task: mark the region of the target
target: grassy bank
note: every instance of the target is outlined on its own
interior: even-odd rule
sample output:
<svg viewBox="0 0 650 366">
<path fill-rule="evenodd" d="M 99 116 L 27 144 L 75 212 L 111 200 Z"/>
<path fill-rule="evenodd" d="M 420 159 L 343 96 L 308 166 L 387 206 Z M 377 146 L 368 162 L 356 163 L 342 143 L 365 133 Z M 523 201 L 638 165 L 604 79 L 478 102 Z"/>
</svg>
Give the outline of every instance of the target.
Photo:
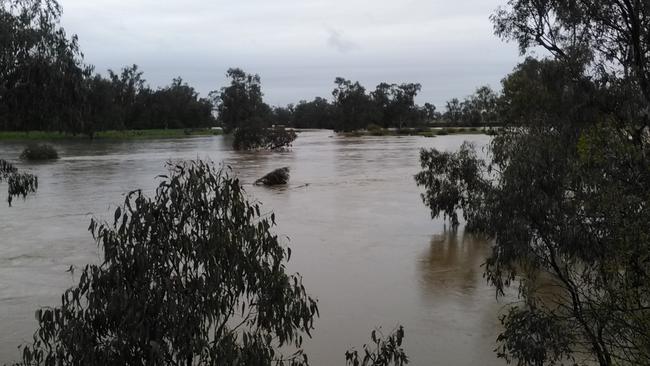
<svg viewBox="0 0 650 366">
<path fill-rule="evenodd" d="M 447 127 L 443 128 L 417 129 L 375 129 L 363 130 L 341 133 L 346 136 L 419 136 L 430 137 L 463 134 L 491 134 L 491 129 L 487 129 L 475 127 Z"/>
<path fill-rule="evenodd" d="M 148 130 L 113 130 L 97 132 L 94 136 L 95 139 L 115 139 L 119 140 L 130 139 L 149 139 L 172 138 L 177 138 L 197 136 L 207 136 L 220 135 L 222 131 L 209 129 L 152 129 Z M 64 133 L 44 131 L 31 131 L 27 132 L 9 131 L 0 131 L 0 141 L 5 140 L 30 140 L 34 141 L 41 140 L 85 139 L 90 138 L 86 135 L 73 135 Z"/>
</svg>

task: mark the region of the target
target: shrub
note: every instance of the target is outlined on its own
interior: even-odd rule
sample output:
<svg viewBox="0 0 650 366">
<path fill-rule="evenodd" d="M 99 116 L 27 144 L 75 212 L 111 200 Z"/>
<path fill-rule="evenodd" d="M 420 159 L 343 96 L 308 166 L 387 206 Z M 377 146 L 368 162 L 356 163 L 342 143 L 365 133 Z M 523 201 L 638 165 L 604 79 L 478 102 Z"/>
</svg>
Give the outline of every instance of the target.
<svg viewBox="0 0 650 366">
<path fill-rule="evenodd" d="M 21 159 L 26 160 L 32 161 L 49 160 L 54 160 L 59 158 L 56 150 L 51 145 L 45 144 L 29 144 L 23 151 L 20 156 Z"/>
</svg>

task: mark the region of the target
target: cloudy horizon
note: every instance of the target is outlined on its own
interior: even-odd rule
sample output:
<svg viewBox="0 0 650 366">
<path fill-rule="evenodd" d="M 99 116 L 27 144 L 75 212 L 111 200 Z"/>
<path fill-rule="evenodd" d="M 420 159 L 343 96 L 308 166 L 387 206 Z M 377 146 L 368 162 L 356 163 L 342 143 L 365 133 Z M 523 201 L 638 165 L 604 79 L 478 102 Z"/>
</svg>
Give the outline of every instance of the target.
<svg viewBox="0 0 650 366">
<path fill-rule="evenodd" d="M 398 2 L 358 0 L 312 0 L 296 1 L 280 0 L 272 3 L 261 0 L 247 0 L 237 3 L 198 0 L 157 2 L 149 0 L 135 2 L 98 0 L 90 2 L 79 0 L 60 0 L 63 10 L 62 23 L 68 33 L 77 34 L 87 63 L 95 65 L 97 72 L 105 73 L 108 68 L 117 70 L 126 65 L 136 64 L 140 66 L 148 83 L 155 88 L 169 84 L 172 78 L 180 76 L 203 95 L 226 84 L 225 73 L 229 67 L 238 67 L 261 76 L 266 101 L 273 105 L 283 105 L 318 96 L 330 98 L 336 76 L 359 81 L 369 90 L 382 81 L 394 83 L 417 82 L 422 83 L 422 91 L 416 100 L 420 103 L 431 102 L 441 109 L 447 99 L 469 95 L 479 86 L 488 85 L 498 89 L 500 81 L 521 59 L 514 44 L 505 43 L 493 34 L 489 15 L 505 1 L 468 0 L 462 3 L 439 0 L 413 0 Z"/>
</svg>

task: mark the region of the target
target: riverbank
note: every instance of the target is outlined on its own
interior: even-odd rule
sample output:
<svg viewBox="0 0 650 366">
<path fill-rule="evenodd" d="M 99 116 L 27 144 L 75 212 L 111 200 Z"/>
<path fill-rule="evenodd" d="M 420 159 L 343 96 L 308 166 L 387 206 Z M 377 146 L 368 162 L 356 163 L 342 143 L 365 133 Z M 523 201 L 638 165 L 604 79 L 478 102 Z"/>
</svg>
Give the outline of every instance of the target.
<svg viewBox="0 0 650 366">
<path fill-rule="evenodd" d="M 173 138 L 178 138 L 200 136 L 212 136 L 222 134 L 221 130 L 215 130 L 207 129 L 159 129 L 137 130 L 112 130 L 96 132 L 92 138 L 97 139 L 126 140 L 137 139 L 150 139 Z M 65 133 L 46 131 L 31 131 L 27 132 L 15 131 L 0 131 L 0 141 L 25 140 L 35 141 L 81 139 L 90 139 L 87 135 L 78 134 L 74 135 Z"/>
<path fill-rule="evenodd" d="M 429 137 L 464 134 L 478 135 L 483 134 L 488 135 L 493 134 L 494 128 L 464 127 L 441 127 L 443 128 L 393 129 L 375 129 L 361 130 L 349 132 L 341 132 L 345 136 L 355 137 L 362 136 L 418 136 Z"/>
</svg>

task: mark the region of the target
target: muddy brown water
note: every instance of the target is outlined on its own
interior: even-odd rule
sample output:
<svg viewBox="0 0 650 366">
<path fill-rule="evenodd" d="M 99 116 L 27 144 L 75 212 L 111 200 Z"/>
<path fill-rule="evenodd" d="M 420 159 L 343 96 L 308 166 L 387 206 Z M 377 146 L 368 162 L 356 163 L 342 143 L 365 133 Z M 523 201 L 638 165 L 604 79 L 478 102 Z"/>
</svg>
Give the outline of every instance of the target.
<svg viewBox="0 0 650 366">
<path fill-rule="evenodd" d="M 418 157 L 420 148 L 457 149 L 466 139 L 481 147 L 488 143 L 490 137 L 479 135 L 460 135 L 431 138 L 417 137 L 340 137 L 329 131 L 302 131 L 291 150 L 284 152 L 232 152 L 228 138 L 223 136 L 141 141 L 78 141 L 52 142 L 62 156 L 57 162 L 19 165 L 39 176 L 39 192 L 25 201 L 18 200 L 12 208 L 0 203 L 0 364 L 17 359 L 19 343 L 30 341 L 35 325 L 34 312 L 39 306 L 56 306 L 63 290 L 74 283 L 66 268 L 99 261 L 97 249 L 87 230 L 90 217 L 106 218 L 128 191 L 140 188 L 151 191 L 157 183 L 156 176 L 165 172 L 164 162 L 170 159 L 206 158 L 231 165 L 253 198 L 262 202 L 265 209 L 275 211 L 278 223 L 277 232 L 288 237 L 293 254 L 288 270 L 302 274 L 308 291 L 319 300 L 320 318 L 316 321 L 314 335 L 304 346 L 313 365 L 344 365 L 344 351 L 353 346 L 359 348 L 368 340 L 370 331 L 380 325 L 386 333 L 401 323 L 406 329 L 405 347 L 414 365 L 504 365 L 493 352 L 499 328 L 498 315 L 504 305 L 496 301 L 494 291 L 486 283 L 481 266 L 489 250 L 489 244 L 462 233 L 450 234 L 441 219 L 432 220 L 413 178 L 419 169 Z M 291 167 L 291 178 L 288 187 L 270 189 L 251 185 L 255 180 L 272 170 L 284 166 Z M 25 144 L 18 142 L 0 142 L 0 158 L 15 159 Z M 0 198 L 4 200 L 6 187 L 1 185 Z"/>
</svg>

